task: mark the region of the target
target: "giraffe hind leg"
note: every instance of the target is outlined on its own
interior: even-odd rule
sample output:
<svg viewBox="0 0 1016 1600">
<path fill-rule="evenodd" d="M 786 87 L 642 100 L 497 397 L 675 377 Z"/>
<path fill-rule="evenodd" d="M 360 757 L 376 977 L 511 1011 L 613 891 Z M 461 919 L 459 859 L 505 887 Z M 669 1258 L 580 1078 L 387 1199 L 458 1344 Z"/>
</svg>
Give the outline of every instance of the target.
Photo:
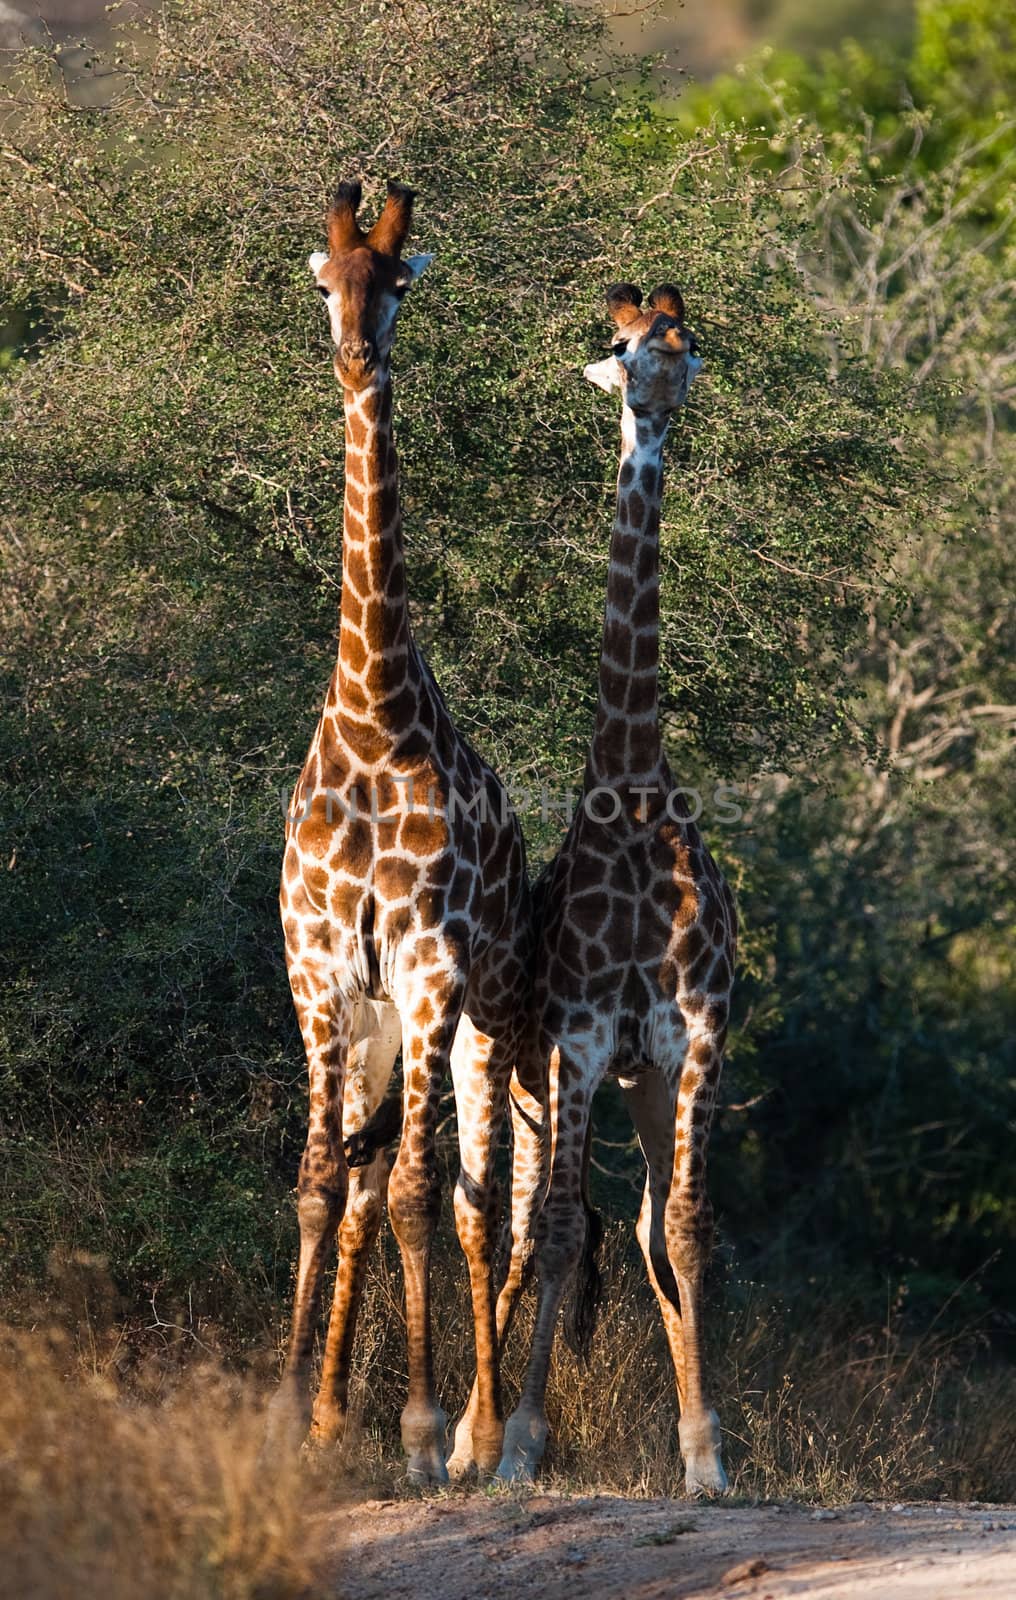
<svg viewBox="0 0 1016 1600">
<path fill-rule="evenodd" d="M 662 1071 L 652 1070 L 623 1088 L 647 1164 L 647 1179 L 636 1231 L 664 1322 L 674 1368 L 680 1411 L 678 1430 L 688 1493 L 723 1492 L 728 1486 L 720 1454 L 720 1433 L 717 1415 L 705 1399 L 701 1342 L 703 1276 L 711 1242 L 712 1216 L 705 1190 L 705 1144 L 720 1059 L 711 1041 L 690 1045 L 677 1092 Z M 708 1071 L 715 1057 L 717 1071 Z"/>
<path fill-rule="evenodd" d="M 578 1265 L 586 1232 L 586 1218 L 583 1200 L 583 1170 L 585 1139 L 597 1076 L 587 1064 L 556 1049 L 551 1057 L 549 1093 L 552 1153 L 549 1187 L 537 1230 L 537 1312 L 528 1365 L 519 1404 L 507 1422 L 498 1477 L 506 1481 L 533 1482 L 549 1434 L 544 1402 L 559 1311 L 573 1270 Z"/>
<path fill-rule="evenodd" d="M 508 1099 L 512 1125 L 512 1162 L 510 1211 L 506 1219 L 508 1236 L 496 1306 L 495 1319 L 499 1354 L 503 1354 L 519 1301 L 535 1263 L 536 1228 L 546 1193 L 549 1157 L 546 1093 L 527 1086 L 513 1072 Z M 467 1406 L 455 1429 L 453 1448 L 447 1464 L 452 1479 L 463 1479 L 478 1466 L 473 1436 L 479 1401 L 478 1384 L 474 1381 Z"/>
</svg>

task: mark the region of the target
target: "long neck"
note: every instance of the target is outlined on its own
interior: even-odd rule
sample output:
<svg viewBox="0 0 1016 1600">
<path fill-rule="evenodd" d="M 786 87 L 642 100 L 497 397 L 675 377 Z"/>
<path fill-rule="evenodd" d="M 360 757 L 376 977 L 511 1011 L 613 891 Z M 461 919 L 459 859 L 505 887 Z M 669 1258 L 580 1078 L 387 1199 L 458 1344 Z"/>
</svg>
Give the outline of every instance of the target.
<svg viewBox="0 0 1016 1600">
<path fill-rule="evenodd" d="M 626 406 L 622 415 L 622 447 L 612 539 L 599 676 L 599 702 L 589 761 L 589 778 L 595 783 L 654 776 L 660 769 L 662 758 L 658 712 L 659 639 L 659 535 L 663 447 L 670 416 L 637 416 Z"/>
<path fill-rule="evenodd" d="M 341 612 L 336 688 L 340 707 L 376 727 L 393 728 L 406 717 L 401 695 L 417 662 L 408 616 L 397 462 L 392 429 L 392 391 L 390 377 L 386 372 L 364 392 L 345 391 L 345 488 Z"/>
</svg>

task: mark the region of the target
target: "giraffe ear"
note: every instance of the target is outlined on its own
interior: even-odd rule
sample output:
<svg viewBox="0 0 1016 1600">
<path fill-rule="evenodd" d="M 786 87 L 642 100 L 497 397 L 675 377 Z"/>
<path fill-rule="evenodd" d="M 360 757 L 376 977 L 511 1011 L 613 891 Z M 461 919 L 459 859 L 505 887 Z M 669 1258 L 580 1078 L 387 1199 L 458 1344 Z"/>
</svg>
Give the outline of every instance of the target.
<svg viewBox="0 0 1016 1600">
<path fill-rule="evenodd" d="M 403 259 L 400 265 L 410 274 L 410 281 L 414 281 L 419 278 L 434 259 L 434 255 L 431 253 L 414 255 Z"/>
<path fill-rule="evenodd" d="M 313 252 L 308 259 L 308 266 L 312 275 L 316 278 L 319 272 L 329 259 L 327 252 Z"/>
<path fill-rule="evenodd" d="M 588 365 L 583 370 L 583 375 L 586 380 L 609 393 L 614 389 L 620 387 L 619 365 L 615 357 L 611 355 L 605 359 Z"/>
</svg>

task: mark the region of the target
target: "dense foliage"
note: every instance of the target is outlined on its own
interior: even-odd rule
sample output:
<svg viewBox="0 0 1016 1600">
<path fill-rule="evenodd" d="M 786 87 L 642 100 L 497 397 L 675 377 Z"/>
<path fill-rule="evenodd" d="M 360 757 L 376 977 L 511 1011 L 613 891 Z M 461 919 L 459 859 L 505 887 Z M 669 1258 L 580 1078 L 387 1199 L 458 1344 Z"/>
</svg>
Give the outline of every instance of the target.
<svg viewBox="0 0 1016 1600">
<path fill-rule="evenodd" d="M 911 54 L 897 58 L 848 46 L 814 64 L 793 56 L 768 57 L 690 97 L 679 118 L 688 129 L 703 119 L 742 130 L 748 160 L 808 184 L 806 205 L 815 227 L 800 256 L 800 269 L 819 301 L 852 328 L 874 370 L 897 372 L 924 440 L 932 489 L 917 538 L 899 543 L 893 566 L 909 597 L 901 613 L 873 602 L 864 641 L 844 665 L 845 676 L 864 690 L 865 718 L 883 762 L 833 759 L 823 767 L 825 794 L 808 799 L 796 783 L 760 801 L 754 841 L 745 841 L 746 871 L 764 895 L 775 932 L 765 992 L 775 996 L 780 1017 L 760 1041 L 751 1084 L 768 1098 L 752 1113 L 758 1167 L 744 1167 L 745 1145 L 728 1126 L 732 1175 L 749 1172 L 784 1207 L 789 1252 L 805 1247 L 817 1271 L 831 1235 L 859 1261 L 900 1268 L 911 1299 L 929 1307 L 949 1293 L 969 1308 L 982 1280 L 1005 1305 L 1012 1295 L 1014 1016 L 1011 745 L 1015 725 L 1016 443 L 1013 432 L 1016 123 L 1008 113 L 1016 88 L 1012 14 L 983 0 L 920 4 Z"/>
<path fill-rule="evenodd" d="M 285 1289 L 293 1232 L 286 1196 L 301 1138 L 302 1064 L 286 990 L 274 902 L 284 793 L 309 739 L 334 650 L 341 521 L 341 429 L 326 330 L 305 266 L 334 179 L 360 171 L 375 202 L 387 172 L 420 188 L 415 246 L 437 254 L 401 321 L 394 365 L 415 625 L 460 723 L 510 780 L 557 794 L 580 770 L 593 695 L 618 418 L 577 374 L 603 341 L 602 286 L 614 278 L 680 279 L 708 362 L 672 440 L 664 532 L 664 696 L 676 767 L 703 787 L 770 774 L 735 829 L 703 817 L 742 895 L 745 971 L 731 1101 L 716 1138 L 716 1203 L 728 1239 L 818 1275 L 846 1264 L 870 1282 L 910 1274 L 949 1292 L 1012 1234 L 1010 1146 L 1005 1142 L 1004 919 L 1010 910 L 997 841 L 1008 803 L 985 708 L 1001 705 L 1007 622 L 989 616 L 1008 526 L 1002 482 L 973 444 L 980 422 L 971 386 L 1002 319 L 1005 241 L 974 253 L 970 220 L 934 181 L 890 215 L 856 120 L 837 142 L 797 120 L 770 134 L 780 158 L 760 164 L 752 127 L 690 132 L 663 118 L 587 12 L 477 0 L 319 6 L 188 2 L 93 64 L 100 92 L 76 102 L 47 54 L 26 56 L 3 129 L 2 292 L 27 331 L 3 384 L 3 754 L 11 769 L 0 1100 L 7 1191 L 0 1214 L 7 1286 L 40 1266 L 57 1238 L 104 1248 L 131 1296 L 158 1288 L 236 1313 Z M 954 265 L 945 317 L 976 320 L 952 345 L 907 277 L 926 225 Z M 903 260 L 865 303 L 843 243 L 850 230 Z M 535 857 L 552 847 L 559 823 L 536 808 L 525 820 Z M 632 1152 L 603 1149 L 620 1199 Z M 1006 428 L 1008 397 L 997 398 L 994 439 Z"/>
</svg>

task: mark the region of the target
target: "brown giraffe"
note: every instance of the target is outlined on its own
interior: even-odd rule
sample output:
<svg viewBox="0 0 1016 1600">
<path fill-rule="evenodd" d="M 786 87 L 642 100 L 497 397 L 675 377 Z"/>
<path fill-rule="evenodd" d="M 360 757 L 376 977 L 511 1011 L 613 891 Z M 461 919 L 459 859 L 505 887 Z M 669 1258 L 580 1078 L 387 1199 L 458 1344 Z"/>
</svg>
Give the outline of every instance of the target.
<svg viewBox="0 0 1016 1600">
<path fill-rule="evenodd" d="M 410 630 L 392 422 L 391 348 L 400 299 L 432 258 L 400 256 L 411 218 L 413 192 L 390 182 L 384 212 L 366 235 L 357 223 L 361 186 L 341 184 L 327 218 L 329 251 L 309 258 L 317 286 L 326 301 L 344 402 L 346 455 L 341 612 L 337 663 L 288 818 L 281 901 L 290 984 L 309 1063 L 309 1128 L 298 1180 L 300 1252 L 286 1370 L 272 1413 L 275 1431 L 302 1436 L 308 1421 L 307 1380 L 326 1256 L 338 1227 L 340 1261 L 311 1436 L 332 1442 L 344 1432 L 352 1342 L 368 1254 L 379 1230 L 386 1186 L 387 1160 L 362 1133 L 383 1099 L 401 1043 L 404 1069 L 403 1135 L 387 1187 L 389 1211 L 404 1265 L 409 1383 L 401 1430 L 411 1479 L 444 1482 L 444 1415 L 435 1402 L 428 1267 L 440 1196 L 434 1141 L 440 1093 L 450 1066 L 456 1099 L 461 1164 L 454 1199 L 457 1230 L 469 1267 L 480 1395 L 473 1435 L 478 1466 L 492 1470 L 500 1457 L 503 1425 L 492 1277 L 493 1161 L 526 1002 L 531 920 L 523 840 L 499 780 L 459 734 Z"/>
<path fill-rule="evenodd" d="M 599 702 L 580 803 L 558 856 L 539 885 L 535 1017 L 537 1049 L 549 1077 L 550 1181 L 537 1233 L 538 1307 L 529 1365 L 519 1406 L 507 1424 L 501 1477 L 531 1479 L 548 1435 L 544 1399 L 555 1326 L 566 1283 L 586 1245 L 587 1287 L 598 1283 L 589 1252 L 587 1182 L 591 1107 L 595 1088 L 608 1074 L 619 1079 L 648 1168 L 637 1232 L 664 1321 L 675 1370 L 680 1410 L 679 1434 L 689 1492 L 725 1489 L 717 1418 L 705 1398 L 701 1343 L 701 1285 L 713 1228 L 705 1184 L 705 1157 L 726 1035 L 736 936 L 733 898 L 675 788 L 662 748 L 658 710 L 659 620 L 659 530 L 664 442 L 672 414 L 683 403 L 700 364 L 679 291 L 667 284 L 655 289 L 644 313 L 639 290 L 623 283 L 607 292 L 615 330 L 611 356 L 584 369 L 588 380 L 623 397 L 622 445 L 599 674 Z M 539 1162 L 539 1141 L 515 1132 L 524 1210 Z M 508 1275 L 513 1294 L 521 1275 L 517 1266 Z"/>
</svg>

